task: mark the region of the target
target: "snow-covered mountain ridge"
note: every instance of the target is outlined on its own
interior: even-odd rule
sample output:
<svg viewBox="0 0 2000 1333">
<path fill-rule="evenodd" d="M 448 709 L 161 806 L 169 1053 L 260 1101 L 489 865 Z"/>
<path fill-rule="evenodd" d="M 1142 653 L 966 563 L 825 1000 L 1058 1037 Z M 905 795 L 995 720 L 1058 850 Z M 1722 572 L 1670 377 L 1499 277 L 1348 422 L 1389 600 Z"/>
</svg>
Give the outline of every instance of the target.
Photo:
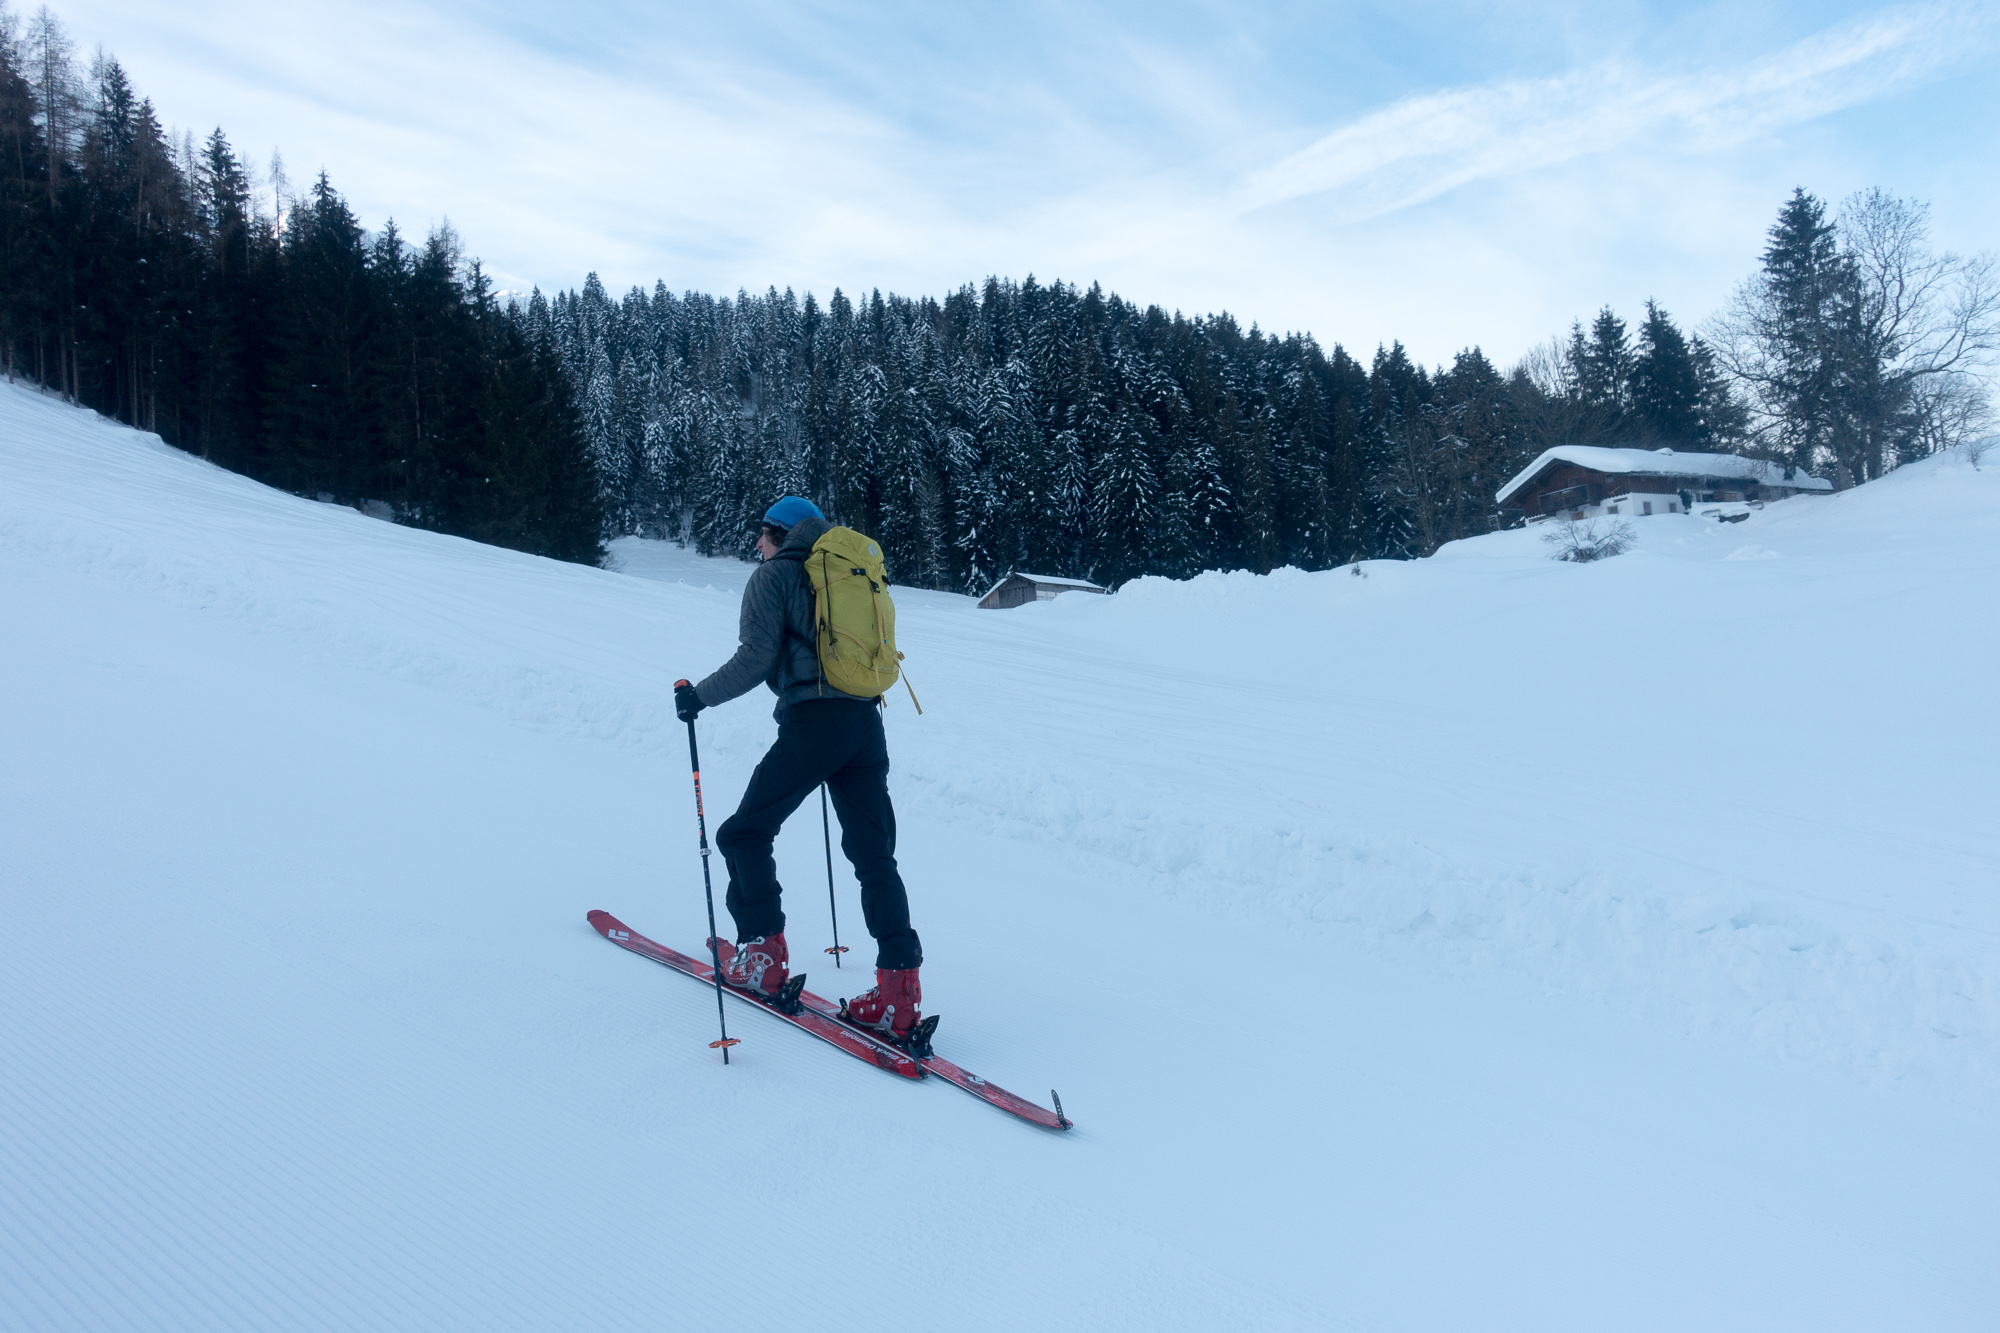
<svg viewBox="0 0 2000 1333">
<path fill-rule="evenodd" d="M 2000 471 L 1942 457 L 1844 495 L 1777 504 L 1736 525 L 1645 518 L 1633 552 L 1592 566 L 1554 562 L 1534 532 L 1497 533 L 1404 565 L 1157 581 L 995 613 L 950 595 L 898 589 L 899 633 L 924 717 L 897 691 L 888 714 L 904 863 L 947 1053 L 1025 1094 L 1056 1085 L 1080 1128 L 1049 1141 L 939 1086 L 909 1087 L 746 1018 L 736 1065 L 714 1063 L 714 997 L 604 945 L 581 920 L 595 906 L 684 949 L 703 928 L 684 731 L 670 713 L 670 681 L 708 671 L 730 650 L 745 566 L 628 539 L 604 572 L 446 539 L 276 493 L 45 397 L 0 387 L 0 744 L 0 1200 L 0 1325 L 29 1328 L 647 1328 L 732 1319 L 752 1282 L 798 1327 L 879 1328 L 880 1273 L 821 1245 L 773 1258 L 706 1211 L 778 1208 L 833 1235 L 895 1198 L 908 1254 L 953 1327 L 1967 1327 L 1995 1309 L 2000 1149 L 1984 1130 L 2000 1097 L 2000 871 L 1992 594 L 2000 564 Z M 726 813 L 773 730 L 767 700 L 742 700 L 700 720 L 710 819 Z M 807 806 L 779 844 L 797 953 L 829 944 L 818 823 Z M 867 949 L 844 866 L 841 935 Z M 812 964 L 816 991 L 851 994 L 859 980 Z"/>
</svg>

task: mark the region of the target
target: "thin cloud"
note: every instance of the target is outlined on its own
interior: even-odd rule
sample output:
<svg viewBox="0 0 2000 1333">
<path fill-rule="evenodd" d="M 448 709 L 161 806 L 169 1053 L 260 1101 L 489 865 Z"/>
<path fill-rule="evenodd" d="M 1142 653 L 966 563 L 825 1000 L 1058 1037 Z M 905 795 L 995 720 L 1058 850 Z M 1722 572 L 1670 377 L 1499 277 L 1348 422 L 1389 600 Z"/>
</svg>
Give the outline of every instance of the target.
<svg viewBox="0 0 2000 1333">
<path fill-rule="evenodd" d="M 279 16 L 257 0 L 209 0 L 197 15 L 149 0 L 59 0 L 84 47 L 107 39 L 166 118 L 202 131 L 221 123 L 254 160 L 281 144 L 297 187 L 323 166 L 371 226 L 393 214 L 410 234 L 448 213 L 500 286 L 570 286 L 595 269 L 614 290 L 663 278 L 671 288 L 940 291 L 988 273 L 1090 281 L 1189 312 L 1214 309 L 1364 347 L 1393 336 L 1432 361 L 1471 341 L 1507 356 L 1610 298 L 1625 308 L 1656 294 L 1684 321 L 1699 318 L 1740 276 L 1783 193 L 1800 180 L 1830 195 L 1873 182 L 1931 197 L 1990 232 L 1992 184 L 1961 164 L 1995 97 L 1966 83 L 1947 124 L 1915 98 L 1870 123 L 1899 137 L 1893 172 L 1868 162 L 1872 141 L 1854 130 L 1779 143 L 1769 131 L 1931 81 L 1989 47 L 1994 22 L 1947 9 L 1895 9 L 1722 69 L 1589 63 L 1559 78 L 1481 82 L 1381 107 L 1290 156 L 1325 126 L 1298 123 L 1300 67 L 1269 61 L 1216 25 L 1174 25 L 1123 7 L 1031 0 L 1026 12 L 854 8 L 779 0 L 731 9 L 672 3 L 643 11 L 601 0 L 521 24 L 474 0 L 338 0 Z M 1322 7 L 1295 39 L 1323 54 L 1313 76 L 1345 87 L 1386 57 L 1347 49 L 1348 23 Z M 1660 34 L 1626 25 L 1592 39 L 1659 46 Z M 1414 55 L 1394 69 L 1399 88 L 1428 76 Z M 1982 232 L 1946 239 L 1964 249 L 1989 243 Z M 1479 46 L 1476 69 L 1507 57 Z"/>
<path fill-rule="evenodd" d="M 1359 119 L 1242 181 L 1229 203 L 1236 215 L 1306 197 L 1337 192 L 1339 220 L 1358 221 L 1418 204 L 1473 181 L 1513 175 L 1634 144 L 1671 139 L 1683 148 L 1720 149 L 1893 93 L 1965 60 L 1991 43 L 1992 21 L 1975 12 L 1946 6 L 1892 10 L 1837 27 L 1744 66 L 1662 78 L 1614 61 L 1540 80 L 1500 82 L 1410 98 Z"/>
</svg>

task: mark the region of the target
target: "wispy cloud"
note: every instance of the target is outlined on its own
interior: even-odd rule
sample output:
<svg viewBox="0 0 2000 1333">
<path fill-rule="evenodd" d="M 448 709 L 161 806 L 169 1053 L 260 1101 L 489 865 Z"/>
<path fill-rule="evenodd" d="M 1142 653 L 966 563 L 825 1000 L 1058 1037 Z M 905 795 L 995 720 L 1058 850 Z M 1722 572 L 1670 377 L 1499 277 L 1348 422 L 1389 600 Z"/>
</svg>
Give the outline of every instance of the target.
<svg viewBox="0 0 2000 1333">
<path fill-rule="evenodd" d="M 1628 6 L 1608 15 L 1562 0 L 1552 8 L 1590 16 L 1580 27 L 1471 0 L 1407 21 L 1389 0 L 1242 10 L 1201 0 L 982 0 L 749 0 L 744 5 L 579 0 L 556 11 L 521 0 L 337 0 L 280 11 L 262 0 L 209 0 L 193 10 L 148 0 L 53 0 L 85 47 L 105 41 L 169 120 L 201 131 L 220 123 L 253 159 L 281 144 L 296 184 L 323 166 L 371 226 L 393 215 L 412 233 L 448 214 L 503 287 L 572 285 L 593 268 L 614 288 L 661 278 L 672 288 L 938 291 L 992 273 L 1102 281 L 1128 296 L 1363 344 L 1398 337 L 1432 360 L 1474 341 L 1505 357 L 1603 303 L 1661 295 L 1682 318 L 1698 318 L 1741 274 L 1784 191 L 1800 181 L 1831 195 L 1872 183 L 1945 200 L 1941 182 L 1962 189 L 1961 218 L 2000 216 L 2000 191 L 1949 138 L 2000 104 L 2000 95 L 1960 85 L 1977 107 L 1941 127 L 1937 107 L 1884 114 L 1901 135 L 1890 172 L 1879 172 L 1851 118 L 1840 136 L 1803 136 L 1774 154 L 1772 132 L 1934 81 L 1991 53 L 1996 21 L 1968 8 L 1893 8 L 1775 50 L 1811 28 L 1808 0 L 1742 22 L 1747 54 L 1716 63 L 1717 22 L 1700 19 L 1700 44 Z M 1551 78 L 1504 78 L 1554 59 L 1582 63 Z"/>
<path fill-rule="evenodd" d="M 1608 62 L 1538 80 L 1497 82 L 1411 97 L 1343 126 L 1308 147 L 1247 176 L 1228 201 L 1232 212 L 1243 213 L 1308 196 L 1335 194 L 1335 217 L 1352 222 L 1416 205 L 1470 182 L 1513 175 L 1632 145 L 1670 141 L 1683 150 L 1723 148 L 1893 93 L 1992 48 L 1994 21 L 1975 9 L 1935 6 L 1890 10 L 1813 36 L 1779 52 L 1734 67 L 1666 77 L 1624 62 Z"/>
</svg>

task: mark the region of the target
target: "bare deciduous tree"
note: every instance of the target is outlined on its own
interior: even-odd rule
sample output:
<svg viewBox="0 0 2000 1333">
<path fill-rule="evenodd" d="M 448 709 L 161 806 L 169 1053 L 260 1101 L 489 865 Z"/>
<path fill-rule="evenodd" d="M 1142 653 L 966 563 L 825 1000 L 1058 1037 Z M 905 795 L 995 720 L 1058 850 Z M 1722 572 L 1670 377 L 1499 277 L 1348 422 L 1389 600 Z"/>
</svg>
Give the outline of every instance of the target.
<svg viewBox="0 0 2000 1333">
<path fill-rule="evenodd" d="M 1804 466 L 1835 465 L 1855 484 L 1898 464 L 1952 446 L 1978 433 L 1987 419 L 1987 387 L 1982 377 L 2000 351 L 2000 272 L 1991 253 L 1965 257 L 1928 248 L 1929 206 L 1873 189 L 1850 196 L 1832 222 L 1819 202 L 1800 190 L 1782 211 L 1760 273 L 1738 288 L 1730 307 L 1709 326 L 1717 357 L 1751 401 L 1750 452 Z"/>
<path fill-rule="evenodd" d="M 1976 377 L 1962 373 L 1936 376 L 1917 385 L 1914 392 L 1917 429 L 1912 439 L 1919 457 L 1963 445 L 1976 466 L 1996 418 L 1989 395 Z"/>
<path fill-rule="evenodd" d="M 1898 462 L 1956 445 L 1979 431 L 1987 417 L 1987 394 L 1979 376 L 2000 349 L 2000 282 L 1992 253 L 1966 257 L 1928 250 L 1929 205 L 1874 189 L 1855 194 L 1843 203 L 1838 223 L 1843 251 L 1853 262 L 1859 290 L 1853 335 L 1860 349 L 1879 357 L 1882 382 L 1902 398 L 1907 419 L 1894 439 L 1871 440 L 1864 446 L 1895 451 Z"/>
</svg>

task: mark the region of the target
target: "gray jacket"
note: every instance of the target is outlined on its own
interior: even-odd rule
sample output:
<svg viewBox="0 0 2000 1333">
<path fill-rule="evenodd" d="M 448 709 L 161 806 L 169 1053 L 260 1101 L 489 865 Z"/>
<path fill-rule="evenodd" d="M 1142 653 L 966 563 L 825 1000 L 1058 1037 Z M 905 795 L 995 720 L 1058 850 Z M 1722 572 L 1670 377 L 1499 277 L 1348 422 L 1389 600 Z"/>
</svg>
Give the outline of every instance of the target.
<svg viewBox="0 0 2000 1333">
<path fill-rule="evenodd" d="M 751 574 L 745 588 L 739 622 L 739 648 L 727 662 L 695 687 L 703 706 L 714 706 L 744 694 L 761 681 L 779 697 L 775 715 L 781 720 L 789 704 L 819 698 L 858 699 L 822 683 L 815 645 L 816 631 L 813 594 L 803 563 L 814 542 L 833 526 L 827 520 L 806 518 L 791 528 L 780 550 Z"/>
</svg>

